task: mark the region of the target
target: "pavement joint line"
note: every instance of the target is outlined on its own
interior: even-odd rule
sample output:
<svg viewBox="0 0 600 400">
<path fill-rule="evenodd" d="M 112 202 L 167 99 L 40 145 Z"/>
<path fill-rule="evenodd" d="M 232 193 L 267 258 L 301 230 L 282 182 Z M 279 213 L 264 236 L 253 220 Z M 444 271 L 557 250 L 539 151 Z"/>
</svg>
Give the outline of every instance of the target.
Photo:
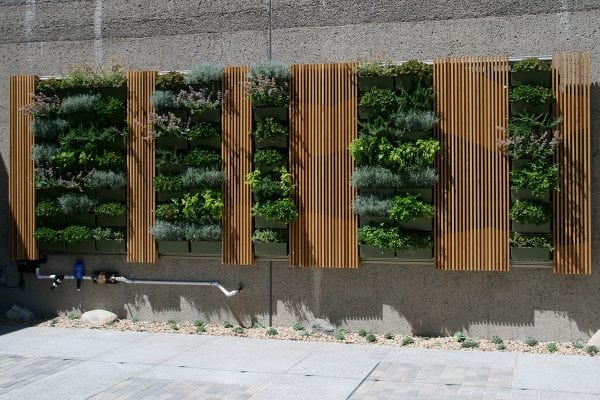
<svg viewBox="0 0 600 400">
<path fill-rule="evenodd" d="M 349 394 L 346 398 L 346 400 L 350 399 L 361 386 L 365 383 L 367 379 L 379 365 L 380 363 L 380 361 L 378 361 L 373 367 L 360 381 L 357 385 Z"/>
<path fill-rule="evenodd" d="M 298 365 L 305 360 L 311 355 L 315 353 L 316 352 L 310 351 L 312 352 L 308 352 L 308 354 L 300 360 L 295 363 L 295 364 L 291 366 L 282 373 L 289 373 L 290 370 Z M 306 374 L 301 374 L 304 375 Z"/>
<path fill-rule="evenodd" d="M 200 343 L 197 345 L 190 348 L 191 349 L 181 351 L 181 352 L 174 355 L 163 360 L 158 364 L 157 365 L 163 364 L 172 359 L 184 353 L 193 351 L 215 340 L 218 336 L 212 336 L 207 340 L 202 343 Z M 204 336 L 208 336 L 210 335 L 206 335 Z"/>
</svg>

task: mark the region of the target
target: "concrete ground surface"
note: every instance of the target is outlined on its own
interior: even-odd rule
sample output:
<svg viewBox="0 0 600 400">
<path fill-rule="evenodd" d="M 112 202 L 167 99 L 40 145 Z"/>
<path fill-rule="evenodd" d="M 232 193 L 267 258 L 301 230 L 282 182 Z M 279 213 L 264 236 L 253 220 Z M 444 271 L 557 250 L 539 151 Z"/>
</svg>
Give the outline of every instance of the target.
<svg viewBox="0 0 600 400">
<path fill-rule="evenodd" d="M 561 356 L 494 352 L 430 350 L 330 343 L 249 339 L 245 338 L 171 334 L 156 334 L 76 329 L 0 326 L 0 400 L 89 399 L 308 399 L 496 399 L 585 400 L 600 399 L 600 357 Z"/>
</svg>

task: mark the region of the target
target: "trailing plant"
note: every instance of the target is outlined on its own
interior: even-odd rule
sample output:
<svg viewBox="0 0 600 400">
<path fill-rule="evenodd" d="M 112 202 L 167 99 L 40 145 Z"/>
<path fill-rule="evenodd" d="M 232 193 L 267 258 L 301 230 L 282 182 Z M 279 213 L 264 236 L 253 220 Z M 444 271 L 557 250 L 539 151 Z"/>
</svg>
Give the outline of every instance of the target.
<svg viewBox="0 0 600 400">
<path fill-rule="evenodd" d="M 195 90 L 191 87 L 186 90 L 182 90 L 177 94 L 176 102 L 191 110 L 192 113 L 216 109 L 221 105 L 221 93 L 219 92 L 213 95 L 212 93 L 204 89 Z"/>
<path fill-rule="evenodd" d="M 30 115 L 35 118 L 48 118 L 53 117 L 57 115 L 61 112 L 61 99 L 57 96 L 48 96 L 42 93 L 37 94 L 32 94 L 32 102 L 23 108 L 22 111 Z"/>
<path fill-rule="evenodd" d="M 285 166 L 287 161 L 283 154 L 279 151 L 274 149 L 257 149 L 253 156 L 254 164 L 262 166 Z"/>
<path fill-rule="evenodd" d="M 85 177 L 84 182 L 84 186 L 91 189 L 111 189 L 115 190 L 124 188 L 127 184 L 127 178 L 123 172 L 93 170 Z"/>
<path fill-rule="evenodd" d="M 91 213 L 96 205 L 96 200 L 89 197 L 85 195 L 78 195 L 70 193 L 62 194 L 58 199 L 58 203 L 63 213 L 67 215 L 70 214 L 78 214 Z"/>
<path fill-rule="evenodd" d="M 117 202 L 112 202 L 108 203 L 104 203 L 97 206 L 94 210 L 95 214 L 102 217 L 116 217 L 125 216 L 127 213 L 127 207 L 125 204 Z"/>
<path fill-rule="evenodd" d="M 224 181 L 224 175 L 222 171 L 208 168 L 189 168 L 182 174 L 181 179 L 182 185 L 187 188 L 201 188 L 205 187 L 210 188 L 217 188 L 221 186 Z"/>
<path fill-rule="evenodd" d="M 415 231 L 408 231 L 393 227 L 388 227 L 382 224 L 378 226 L 363 226 L 358 229 L 358 238 L 360 243 L 371 246 L 377 247 L 382 249 L 397 250 L 403 250 L 428 247 L 432 245 L 432 238 L 430 233 Z"/>
<path fill-rule="evenodd" d="M 433 75 L 433 66 L 422 62 L 416 59 L 412 59 L 405 62 L 401 64 L 396 67 L 396 73 L 398 76 L 409 75 L 415 75 L 422 80 L 431 79 Z"/>
<path fill-rule="evenodd" d="M 202 192 L 203 208 L 204 212 L 208 215 L 214 220 L 220 220 L 222 217 L 224 206 L 222 195 L 221 191 L 207 189 Z"/>
<path fill-rule="evenodd" d="M 52 200 L 45 200 L 39 202 L 36 206 L 35 211 L 35 215 L 39 217 L 54 217 L 62 213 L 62 209 L 56 201 Z"/>
<path fill-rule="evenodd" d="M 161 204 L 157 205 L 155 211 L 155 215 L 156 219 L 160 220 L 169 221 L 175 221 L 180 219 L 181 215 L 180 205 L 176 202 L 165 204 Z"/>
<path fill-rule="evenodd" d="M 530 58 L 527 58 L 519 61 L 512 65 L 511 70 L 514 72 L 521 72 L 544 71 L 550 71 L 550 65 L 539 59 L 534 57 Z"/>
<path fill-rule="evenodd" d="M 521 85 L 510 89 L 509 100 L 512 102 L 519 102 L 532 105 L 542 105 L 552 103 L 555 99 L 551 89 L 542 86 L 534 85 Z"/>
<path fill-rule="evenodd" d="M 186 225 L 182 223 L 178 222 L 174 222 L 164 221 L 158 220 L 152 228 L 150 228 L 149 233 L 154 236 L 156 240 L 161 241 L 178 241 L 185 240 L 185 233 Z"/>
<path fill-rule="evenodd" d="M 35 118 L 31 124 L 31 130 L 36 139 L 40 139 L 44 141 L 50 141 L 55 139 L 68 129 L 69 124 L 66 120 L 62 119 L 47 119 Z"/>
<path fill-rule="evenodd" d="M 266 229 L 258 229 L 253 232 L 252 238 L 253 243 L 283 243 L 287 242 L 287 236 L 285 232 L 281 231 Z"/>
<path fill-rule="evenodd" d="M 36 165 L 49 165 L 55 155 L 59 152 L 59 148 L 57 146 L 50 144 L 46 144 L 43 143 L 39 144 L 33 144 L 31 151 L 31 157 L 33 161 L 35 161 Z"/>
<path fill-rule="evenodd" d="M 288 198 L 284 199 L 280 199 L 272 201 L 268 201 L 263 203 L 257 203 L 252 207 L 253 215 L 261 216 L 268 220 L 277 221 L 288 224 L 292 222 L 297 218 L 298 214 L 296 206 L 292 200 Z"/>
<path fill-rule="evenodd" d="M 50 243 L 59 242 L 64 240 L 63 231 L 56 229 L 44 227 L 37 227 L 34 232 L 34 237 L 37 241 L 41 242 Z"/>
<path fill-rule="evenodd" d="M 185 228 L 185 239 L 192 241 L 217 241 L 221 239 L 222 235 L 222 227 L 218 224 L 199 225 L 197 224 L 188 224 Z"/>
<path fill-rule="evenodd" d="M 186 132 L 188 139 L 193 140 L 203 139 L 216 137 L 222 135 L 218 125 L 207 122 L 199 122 L 187 129 Z"/>
<path fill-rule="evenodd" d="M 92 239 L 92 231 L 90 227 L 84 226 L 69 226 L 64 229 L 62 233 L 65 241 L 70 244 L 75 244 L 83 242 Z"/>
<path fill-rule="evenodd" d="M 81 94 L 67 97 L 63 99 L 61 108 L 63 112 L 67 114 L 85 112 L 91 112 L 95 110 L 101 98 L 99 94 Z"/>
<path fill-rule="evenodd" d="M 54 175 L 54 171 L 52 169 L 36 168 L 34 172 L 35 174 L 35 189 L 48 189 L 61 187 L 59 179 Z"/>
<path fill-rule="evenodd" d="M 513 232 L 510 239 L 510 245 L 514 247 L 523 248 L 543 248 L 552 251 L 553 247 L 552 242 L 548 235 L 536 234 L 522 234 L 515 232 Z"/>
<path fill-rule="evenodd" d="M 95 109 L 97 117 L 100 123 L 105 124 L 110 124 L 121 125 L 125 122 L 126 116 L 126 109 L 124 100 L 113 96 L 103 97 L 96 105 Z"/>
<path fill-rule="evenodd" d="M 541 225 L 551 221 L 553 213 L 551 205 L 547 202 L 532 200 L 516 200 L 512 205 L 510 211 L 510 217 L 513 221 L 517 221 L 523 224 L 528 224 Z"/>
<path fill-rule="evenodd" d="M 391 113 L 395 112 L 398 108 L 400 99 L 393 90 L 374 87 L 362 94 L 359 101 L 359 106 L 371 109 L 379 115 Z"/>
<path fill-rule="evenodd" d="M 515 159 L 542 159 L 547 158 L 553 155 L 555 150 L 562 140 L 560 133 L 557 128 L 562 122 L 562 117 L 554 117 L 547 114 L 539 115 L 518 115 L 510 117 L 507 132 L 507 138 L 498 141 L 499 148 L 507 155 Z"/>
<path fill-rule="evenodd" d="M 160 113 L 169 110 L 175 109 L 181 107 L 177 100 L 177 96 L 174 92 L 167 90 L 157 90 L 151 95 L 150 99 L 155 109 Z"/>
<path fill-rule="evenodd" d="M 223 72 L 223 66 L 214 64 L 199 64 L 193 68 L 190 72 L 184 75 L 184 83 L 188 85 L 207 84 L 211 82 L 219 82 L 222 80 Z"/>
<path fill-rule="evenodd" d="M 218 151 L 198 148 L 189 152 L 185 159 L 187 164 L 192 167 L 204 168 L 213 167 L 218 167 L 221 161 L 221 157 Z"/>
<path fill-rule="evenodd" d="M 391 76 L 395 76 L 395 70 L 396 66 L 388 61 L 372 61 L 366 62 L 359 63 L 355 69 L 355 71 L 359 77 L 370 77 Z"/>
<path fill-rule="evenodd" d="M 390 218 L 398 223 L 404 223 L 420 217 L 433 217 L 435 210 L 434 206 L 432 204 L 422 201 L 418 195 L 407 194 L 400 196 L 396 196 L 392 199 L 390 208 L 389 209 L 389 214 Z"/>
<path fill-rule="evenodd" d="M 288 105 L 289 97 L 289 90 L 287 82 L 278 82 L 273 78 L 268 78 L 259 76 L 243 84 L 244 87 L 254 107 L 284 107 Z"/>
<path fill-rule="evenodd" d="M 289 66 L 281 62 L 272 60 L 264 60 L 256 63 L 250 67 L 248 75 L 248 80 L 257 80 L 263 78 L 273 79 L 277 81 L 288 81 L 290 77 L 290 73 Z"/>
<path fill-rule="evenodd" d="M 184 75 L 176 71 L 172 71 L 158 76 L 156 80 L 156 89 L 161 90 L 176 90 L 184 86 Z"/>
<path fill-rule="evenodd" d="M 352 202 L 352 209 L 354 213 L 359 215 L 366 216 L 381 216 L 383 217 L 388 215 L 388 211 L 392 205 L 392 199 L 384 199 L 377 196 L 371 195 L 362 195 L 356 197 Z"/>
<path fill-rule="evenodd" d="M 183 163 L 185 157 L 181 154 L 176 151 L 178 150 L 164 149 L 155 149 L 155 162 L 157 167 L 163 167 L 167 165 L 174 164 L 179 164 Z"/>
<path fill-rule="evenodd" d="M 60 135 L 59 141 L 62 147 L 63 146 L 79 147 L 89 145 L 88 143 L 93 143 L 95 147 L 104 144 L 101 142 L 111 142 L 122 139 L 127 136 L 127 129 L 121 129 L 113 126 L 100 129 L 94 126 L 79 126 L 70 129 L 64 134 Z"/>
<path fill-rule="evenodd" d="M 96 240 L 109 240 L 122 242 L 125 238 L 125 231 L 121 230 L 110 228 L 97 227 L 92 230 L 92 238 Z"/>
<path fill-rule="evenodd" d="M 412 110 L 410 111 L 398 111 L 393 117 L 394 126 L 396 127 L 400 137 L 407 132 L 429 132 L 439 121 L 438 117 L 431 111 L 420 111 Z"/>
<path fill-rule="evenodd" d="M 545 196 L 551 190 L 559 191 L 558 178 L 558 164 L 542 161 L 531 162 L 528 166 L 515 170 L 511 171 L 510 175 L 512 187 L 519 189 L 527 189 L 535 196 L 541 198 Z"/>
<path fill-rule="evenodd" d="M 183 123 L 181 119 L 171 112 L 166 113 L 168 114 L 151 114 L 150 119 L 154 126 L 153 137 L 184 137 L 186 132 L 186 128 Z"/>
<path fill-rule="evenodd" d="M 153 184 L 154 189 L 159 192 L 178 192 L 183 190 L 183 185 L 181 176 L 175 175 L 159 175 L 154 177 Z"/>
<path fill-rule="evenodd" d="M 261 142 L 267 140 L 275 138 L 288 137 L 289 129 L 287 125 L 271 117 L 268 117 L 261 121 L 257 122 L 256 129 L 253 134 L 257 142 Z"/>
<path fill-rule="evenodd" d="M 351 185 L 359 189 L 397 188 L 403 187 L 403 181 L 401 176 L 384 167 L 376 166 L 363 166 L 354 170 L 351 179 Z"/>
</svg>

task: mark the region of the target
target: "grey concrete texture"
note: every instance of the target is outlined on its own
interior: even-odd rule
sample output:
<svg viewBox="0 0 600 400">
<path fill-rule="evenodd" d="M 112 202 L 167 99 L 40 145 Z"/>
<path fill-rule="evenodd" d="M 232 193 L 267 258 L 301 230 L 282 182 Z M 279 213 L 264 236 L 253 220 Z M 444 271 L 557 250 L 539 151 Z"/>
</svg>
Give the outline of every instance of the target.
<svg viewBox="0 0 600 400">
<path fill-rule="evenodd" d="M 19 74 L 57 75 L 74 65 L 119 63 L 130 69 L 185 70 L 198 63 L 207 61 L 231 65 L 249 64 L 268 57 L 271 48 L 273 58 L 292 63 L 344 61 L 380 55 L 398 61 L 413 58 L 428 59 L 450 55 L 476 55 L 508 53 L 512 56 L 550 54 L 554 50 L 589 50 L 592 54 L 592 90 L 593 171 L 600 171 L 597 133 L 600 128 L 600 29 L 600 4 L 593 0 L 521 2 L 506 0 L 494 2 L 454 1 L 400 2 L 273 0 L 270 32 L 268 1 L 186 2 L 96 0 L 92 1 L 11 0 L 0 3 L 0 127 L 5 134 L 0 136 L 0 230 L 0 264 L 8 270 L 8 285 L 19 282 L 14 263 L 7 258 L 9 212 L 7 207 L 8 141 L 8 76 Z M 238 296 L 227 300 L 217 289 L 156 286 L 125 286 L 97 287 L 85 281 L 83 291 L 76 293 L 73 282 L 66 282 L 56 292 L 49 292 L 49 281 L 37 282 L 26 275 L 24 290 L 0 288 L 0 312 L 17 303 L 45 315 L 105 308 L 123 317 L 153 320 L 205 320 L 216 323 L 226 319 L 247 325 L 255 321 L 282 326 L 324 318 L 339 326 L 425 335 L 451 334 L 458 329 L 478 338 L 497 334 L 507 338 L 536 337 L 541 340 L 586 339 L 600 329 L 597 305 L 600 301 L 600 208 L 600 192 L 592 191 L 594 275 L 577 277 L 555 276 L 547 269 L 516 269 L 508 273 L 474 273 L 442 272 L 428 266 L 362 264 L 358 270 L 291 269 L 285 262 L 258 261 L 253 267 L 222 266 L 218 260 L 163 258 L 157 265 L 130 265 L 121 257 L 85 256 L 87 270 L 112 269 L 134 278 L 217 279 L 230 289 L 242 282 L 246 289 Z M 75 256 L 52 257 L 44 272 L 69 272 Z M 593 187 L 600 187 L 600 173 L 592 173 Z"/>
</svg>

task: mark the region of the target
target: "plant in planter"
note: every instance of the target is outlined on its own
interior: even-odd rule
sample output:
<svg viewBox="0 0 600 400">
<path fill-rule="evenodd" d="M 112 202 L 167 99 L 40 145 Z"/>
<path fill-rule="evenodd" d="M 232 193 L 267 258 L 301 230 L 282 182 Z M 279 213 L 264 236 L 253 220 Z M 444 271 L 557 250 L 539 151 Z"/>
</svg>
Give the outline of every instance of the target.
<svg viewBox="0 0 600 400">
<path fill-rule="evenodd" d="M 189 245 L 186 239 L 185 233 L 186 225 L 180 222 L 176 222 L 162 221 L 158 220 L 149 232 L 159 243 L 159 251 L 162 253 L 189 253 Z"/>
<path fill-rule="evenodd" d="M 189 152 L 185 159 L 189 167 L 208 168 L 214 168 L 220 166 L 221 160 L 220 153 L 216 151 L 198 148 Z"/>
<path fill-rule="evenodd" d="M 352 211 L 356 214 L 363 216 L 369 216 L 386 217 L 390 208 L 392 205 L 392 200 L 387 198 L 382 198 L 378 196 L 372 195 L 362 195 L 356 197 L 352 202 Z"/>
<path fill-rule="evenodd" d="M 413 188 L 425 188 L 433 186 L 438 180 L 438 175 L 437 171 L 433 168 L 429 166 L 423 167 L 410 167 L 405 170 L 403 179 L 406 187 Z"/>
<path fill-rule="evenodd" d="M 399 130 L 388 116 L 377 116 L 368 120 L 358 121 L 359 129 L 359 137 L 371 137 L 376 138 L 383 137 L 391 139 L 399 136 Z"/>
<path fill-rule="evenodd" d="M 104 151 L 96 156 L 95 159 L 96 165 L 100 168 L 109 170 L 115 168 L 122 168 L 125 164 L 125 159 L 124 155 L 120 152 L 110 151 Z M 81 156 L 80 161 L 81 163 Z"/>
<path fill-rule="evenodd" d="M 67 245 L 67 251 L 74 252 L 92 252 L 95 250 L 95 246 L 94 242 L 92 238 L 92 229 L 87 226 L 81 226 L 73 225 L 65 228 L 62 232 L 65 241 Z"/>
<path fill-rule="evenodd" d="M 517 200 L 512 204 L 510 212 L 510 217 L 513 222 L 513 230 L 519 232 L 544 232 L 550 230 L 550 222 L 552 218 L 552 208 L 550 204 L 546 202 L 535 200 Z"/>
<path fill-rule="evenodd" d="M 558 164 L 542 161 L 535 161 L 525 167 L 511 171 L 510 175 L 512 188 L 529 191 L 535 197 L 540 199 L 548 197 L 550 190 L 559 190 L 558 181 Z M 528 193 L 520 193 L 514 192 L 514 196 L 528 196 Z"/>
<path fill-rule="evenodd" d="M 266 60 L 258 62 L 250 67 L 248 75 L 249 80 L 256 80 L 262 78 L 268 78 L 273 79 L 278 82 L 285 82 L 289 81 L 290 75 L 289 65 L 277 61 L 271 60 Z"/>
<path fill-rule="evenodd" d="M 224 183 L 224 175 L 222 171 L 208 168 L 194 168 L 190 167 L 181 176 L 181 181 L 184 188 L 218 188 Z"/>
<path fill-rule="evenodd" d="M 288 120 L 288 114 L 287 107 L 289 100 L 289 90 L 288 83 L 290 75 L 289 66 L 275 61 L 264 61 L 256 64 L 250 67 L 247 81 L 244 86 L 250 100 L 254 108 L 254 116 L 256 120 L 260 120 L 266 117 L 273 117 L 282 120 Z"/>
<path fill-rule="evenodd" d="M 396 196 L 392 199 L 389 214 L 390 218 L 400 224 L 405 228 L 424 230 L 432 230 L 432 223 L 431 219 L 435 213 L 435 209 L 432 204 L 422 201 L 418 195 L 406 194 L 401 196 Z"/>
<path fill-rule="evenodd" d="M 97 206 L 94 210 L 97 217 L 98 224 L 101 226 L 122 227 L 126 226 L 126 220 L 127 208 L 125 204 L 116 202 L 111 202 L 109 203 L 104 203 Z"/>
<path fill-rule="evenodd" d="M 550 86 L 550 65 L 537 58 L 526 58 L 515 63 L 511 69 L 511 86 L 517 86 L 523 84 L 534 84 L 544 86 Z"/>
<path fill-rule="evenodd" d="M 207 64 L 201 64 L 196 66 L 188 73 L 184 75 L 184 83 L 187 85 L 208 85 L 214 82 L 219 82 L 219 84 L 222 79 L 223 73 L 223 65 Z"/>
<path fill-rule="evenodd" d="M 208 110 L 214 110 L 221 106 L 221 93 L 219 92 L 214 96 L 208 91 L 203 89 L 195 90 L 190 88 L 187 90 L 182 90 L 177 94 L 176 102 L 191 110 L 192 113 L 201 113 Z"/>
<path fill-rule="evenodd" d="M 365 91 L 374 87 L 393 89 L 394 85 L 395 65 L 388 61 L 382 61 L 360 62 L 355 69 L 355 71 L 358 77 L 359 89 L 361 91 Z"/>
<path fill-rule="evenodd" d="M 246 175 L 246 183 L 250 185 L 252 193 L 253 193 L 256 201 L 263 201 L 281 197 L 279 182 L 277 178 L 271 175 L 261 176 L 260 175 L 260 170 L 256 170 Z M 259 178 L 255 177 L 260 176 Z"/>
<path fill-rule="evenodd" d="M 64 98 L 62 102 L 61 111 L 66 114 L 85 113 L 94 112 L 96 109 L 101 99 L 101 96 L 97 94 L 81 94 Z"/>
<path fill-rule="evenodd" d="M 286 148 L 288 145 L 288 139 L 289 130 L 288 126 L 271 117 L 266 118 L 257 122 L 255 131 L 253 133 L 256 141 L 257 147 L 277 147 Z"/>
<path fill-rule="evenodd" d="M 530 234 L 525 235 L 515 232 L 511 236 L 510 240 L 511 250 L 511 259 L 515 261 L 533 261 L 546 262 L 550 260 L 550 256 L 553 249 L 552 243 L 548 235 Z"/>
<path fill-rule="evenodd" d="M 433 109 L 434 91 L 432 87 L 421 86 L 417 86 L 413 91 L 409 92 L 403 89 L 398 92 L 399 109 L 406 111 L 429 111 Z"/>
<path fill-rule="evenodd" d="M 252 240 L 254 244 L 254 253 L 258 256 L 287 256 L 287 235 L 285 231 L 277 231 L 269 229 L 258 229 L 253 232 Z"/>
<path fill-rule="evenodd" d="M 393 120 L 393 124 L 396 129 L 396 133 L 399 138 L 413 140 L 421 138 L 422 134 L 425 136 L 430 133 L 432 129 L 439 121 L 438 117 L 431 111 L 417 111 L 413 110 L 409 111 L 403 111 L 401 110 L 394 115 Z M 415 135 L 414 133 L 418 133 L 420 135 Z"/>
<path fill-rule="evenodd" d="M 415 142 L 404 142 L 395 147 L 390 146 L 380 147 L 380 151 L 385 162 L 393 168 L 400 170 L 405 170 L 409 168 L 413 169 L 432 165 L 436 155 L 441 150 L 440 142 L 435 139 L 419 139 Z"/>
<path fill-rule="evenodd" d="M 279 83 L 273 78 L 258 77 L 256 80 L 250 81 L 245 84 L 245 88 L 254 107 L 266 107 L 270 108 L 283 107 L 287 107 L 289 99 L 289 90 L 287 82 Z"/>
<path fill-rule="evenodd" d="M 166 221 L 176 221 L 181 219 L 181 208 L 179 202 L 175 199 L 173 199 L 172 203 L 162 204 L 157 205 L 155 212 L 156 219 Z"/>
<path fill-rule="evenodd" d="M 184 161 L 185 157 L 176 150 L 156 149 L 155 152 L 155 163 L 157 168 L 160 173 L 164 173 L 181 172 L 185 170 L 185 163 Z"/>
<path fill-rule="evenodd" d="M 255 166 L 259 168 L 264 171 L 268 171 L 283 167 L 285 167 L 287 163 L 287 158 L 279 151 L 275 149 L 259 149 L 254 153 L 253 158 Z"/>
<path fill-rule="evenodd" d="M 95 226 L 95 219 L 92 213 L 96 204 L 96 200 L 84 195 L 79 195 L 68 193 L 58 197 L 58 203 L 62 211 L 67 217 L 67 223 L 74 224 L 79 224 L 89 226 Z"/>
<path fill-rule="evenodd" d="M 353 139 L 348 148 L 350 155 L 358 166 L 371 165 L 376 165 L 379 163 L 383 156 L 380 149 L 393 147 L 389 140 L 387 138 L 368 135 L 362 135 L 358 138 Z"/>
<path fill-rule="evenodd" d="M 422 62 L 418 60 L 414 59 L 405 62 L 396 67 L 396 73 L 399 85 L 408 90 L 413 89 L 416 85 L 431 86 L 433 74 L 433 66 Z"/>
<path fill-rule="evenodd" d="M 118 254 L 125 253 L 125 245 L 124 241 L 125 237 L 125 231 L 109 228 L 98 227 L 92 230 L 92 236 L 96 243 L 96 250 L 101 253 L 116 253 Z"/>
<path fill-rule="evenodd" d="M 399 233 L 397 228 L 385 226 L 383 223 L 378 226 L 369 225 L 360 227 L 358 230 L 358 240 L 361 245 L 360 252 L 362 257 L 371 257 L 394 258 L 394 250 L 398 247 L 399 239 Z"/>
<path fill-rule="evenodd" d="M 120 88 L 124 87 L 126 83 L 126 73 L 122 66 L 118 65 L 114 65 L 107 69 L 101 69 L 88 66 L 77 67 L 70 69 L 68 73 L 60 79 L 52 78 L 45 80 L 38 80 L 36 84 L 36 91 L 44 93 L 54 93 L 62 90 L 71 89 L 80 89 Z"/>
<path fill-rule="evenodd" d="M 296 206 L 292 200 L 288 198 L 284 199 L 280 199 L 272 201 L 268 201 L 263 203 L 257 203 L 252 207 L 253 215 L 264 217 L 266 220 L 279 222 L 284 224 L 288 224 L 292 222 L 297 218 L 298 214 Z"/>
<path fill-rule="evenodd" d="M 210 147 L 221 148 L 221 132 L 219 127 L 217 124 L 206 122 L 198 122 L 187 129 L 185 133 L 189 141 L 190 140 L 193 147 L 200 145 Z"/>
<path fill-rule="evenodd" d="M 182 220 L 190 222 L 195 222 L 200 220 L 203 214 L 203 205 L 198 194 L 191 195 L 190 193 L 186 193 L 182 198 L 172 200 L 174 204 L 178 205 L 180 209 L 180 216 Z"/>
<path fill-rule="evenodd" d="M 394 113 L 398 108 L 400 104 L 400 99 L 392 89 L 382 89 L 375 87 L 367 91 L 360 97 L 359 104 L 359 117 L 362 119 L 368 119 L 380 115 Z"/>
<path fill-rule="evenodd" d="M 43 200 L 38 202 L 35 209 L 36 220 L 36 224 L 42 226 L 63 226 L 65 221 L 64 215 L 62 214 L 62 210 L 58 203 L 54 200 Z"/>
<path fill-rule="evenodd" d="M 66 120 L 57 118 L 53 119 L 47 119 L 35 118 L 31 124 L 31 130 L 36 140 L 48 141 L 52 141 L 57 139 L 60 135 L 68 129 L 69 124 Z"/>
<path fill-rule="evenodd" d="M 127 185 L 127 178 L 123 172 L 93 170 L 84 178 L 83 183 L 86 188 L 95 190 L 97 199 L 101 201 L 124 201 L 126 198 L 125 186 Z"/>
<path fill-rule="evenodd" d="M 182 181 L 182 177 L 178 175 L 159 175 L 154 177 L 153 184 L 154 189 L 158 192 L 162 192 L 166 194 L 170 194 L 179 192 L 183 191 L 184 187 Z"/>
<path fill-rule="evenodd" d="M 499 140 L 498 143 L 499 148 L 508 156 L 514 159 L 542 159 L 551 157 L 555 150 L 562 140 L 559 130 L 557 128 L 562 122 L 562 117 L 554 117 L 547 114 L 539 115 L 518 115 L 510 117 L 507 132 L 507 139 Z"/>
<path fill-rule="evenodd" d="M 184 106 L 177 100 L 179 100 L 177 96 L 173 91 L 163 90 L 157 90 L 153 92 L 150 98 L 152 104 L 157 112 L 161 114 L 166 111 L 178 109 Z"/>
<path fill-rule="evenodd" d="M 54 157 L 59 151 L 59 147 L 51 144 L 40 143 L 42 144 L 33 144 L 31 151 L 31 158 L 37 166 L 50 166 L 52 161 Z"/>
<path fill-rule="evenodd" d="M 168 137 L 184 137 L 185 129 L 185 125 L 182 123 L 182 119 L 173 113 L 169 112 L 165 114 L 151 114 L 150 119 L 154 127 L 153 136 L 158 139 Z"/>
<path fill-rule="evenodd" d="M 224 205 L 221 192 L 211 189 L 207 189 L 202 192 L 203 207 L 204 214 L 210 216 L 213 221 L 219 221 L 221 220 L 224 208 Z"/>
<path fill-rule="evenodd" d="M 351 185 L 361 190 L 370 189 L 393 189 L 403 187 L 403 181 L 402 176 L 384 167 L 367 165 L 357 168 L 353 173 L 351 179 Z"/>
<path fill-rule="evenodd" d="M 47 119 L 56 116 L 62 112 L 61 105 L 61 101 L 59 97 L 55 96 L 49 96 L 42 94 L 33 94 L 32 97 L 32 102 L 28 106 L 24 107 L 22 111 L 36 119 Z"/>
<path fill-rule="evenodd" d="M 176 71 L 172 71 L 158 76 L 156 80 L 156 89 L 161 90 L 177 90 L 184 86 L 185 82 L 184 75 Z"/>
<path fill-rule="evenodd" d="M 124 100 L 120 98 L 112 96 L 104 97 L 96 104 L 95 110 L 98 123 L 105 126 L 107 125 L 120 126 L 124 125 L 126 118 L 126 108 Z"/>
<path fill-rule="evenodd" d="M 53 252 L 64 251 L 64 240 L 63 231 L 61 230 L 45 227 L 37 227 L 34 232 L 34 237 L 39 249 L 46 252 Z"/>
<path fill-rule="evenodd" d="M 193 224 L 188 224 L 185 228 L 185 236 L 190 242 L 190 249 L 191 253 L 196 254 L 215 255 L 221 253 L 221 242 L 222 230 L 220 225 L 216 224 L 203 225 Z"/>
<path fill-rule="evenodd" d="M 551 89 L 542 86 L 530 85 L 522 85 L 511 88 L 509 95 L 509 99 L 511 103 L 511 114 L 540 114 L 548 112 L 550 103 L 552 103 L 555 99 Z"/>
</svg>

